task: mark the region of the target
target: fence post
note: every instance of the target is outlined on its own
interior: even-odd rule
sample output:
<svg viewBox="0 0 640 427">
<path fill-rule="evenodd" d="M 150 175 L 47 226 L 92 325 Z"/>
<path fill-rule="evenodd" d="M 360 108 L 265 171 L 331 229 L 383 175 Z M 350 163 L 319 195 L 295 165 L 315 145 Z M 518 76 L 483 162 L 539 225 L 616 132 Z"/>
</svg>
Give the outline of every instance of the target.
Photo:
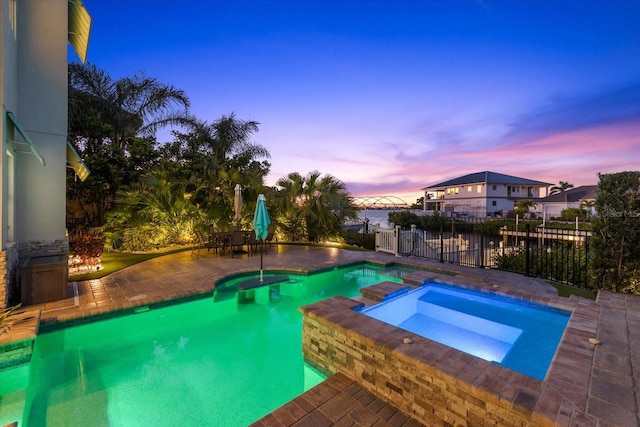
<svg viewBox="0 0 640 427">
<path fill-rule="evenodd" d="M 363 223 L 362 242 L 362 247 L 365 248 L 366 248 L 366 243 L 369 232 L 369 228 L 368 226 L 369 220 L 370 219 L 366 218 Z"/>
<path fill-rule="evenodd" d="M 411 236 L 410 240 L 411 248 L 410 255 L 414 255 L 415 241 L 415 235 L 417 226 L 414 224 L 413 223 L 410 227 L 411 231 Z"/>
<path fill-rule="evenodd" d="M 374 230 L 374 246 L 375 252 L 378 252 L 379 242 L 379 224 L 376 224 Z"/>
<path fill-rule="evenodd" d="M 585 252 L 584 283 L 585 284 L 584 288 L 588 289 L 589 283 L 589 262 L 590 258 L 589 249 L 589 237 L 587 232 L 583 230 L 584 242 Z"/>
<path fill-rule="evenodd" d="M 479 264 L 478 266 L 482 268 L 484 267 L 484 224 L 481 224 L 480 231 L 480 239 L 479 260 Z"/>
<path fill-rule="evenodd" d="M 529 239 L 530 229 L 530 225 L 528 222 L 526 225 L 526 248 L 525 269 L 525 274 L 526 276 L 530 276 L 530 252 L 529 247 L 530 243 Z"/>
<path fill-rule="evenodd" d="M 444 248 L 443 241 L 443 233 L 441 232 L 439 236 L 440 242 L 440 257 L 439 262 L 444 263 L 443 252 Z"/>
</svg>

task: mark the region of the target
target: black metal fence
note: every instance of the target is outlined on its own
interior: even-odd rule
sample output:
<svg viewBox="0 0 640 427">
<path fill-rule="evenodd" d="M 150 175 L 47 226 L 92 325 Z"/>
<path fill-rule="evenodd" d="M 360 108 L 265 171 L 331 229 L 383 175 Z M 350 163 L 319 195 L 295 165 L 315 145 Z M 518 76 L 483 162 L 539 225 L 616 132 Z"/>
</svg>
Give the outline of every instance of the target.
<svg viewBox="0 0 640 427">
<path fill-rule="evenodd" d="M 520 224 L 519 230 L 503 228 L 497 234 L 485 230 L 481 223 L 455 222 L 449 230 L 442 230 L 437 232 L 421 230 L 414 227 L 407 229 L 398 229 L 398 254 L 406 256 L 414 256 L 467 266 L 500 269 L 551 280 L 582 288 L 590 288 L 588 269 L 590 232 L 584 231 L 533 227 L 529 224 Z"/>
</svg>

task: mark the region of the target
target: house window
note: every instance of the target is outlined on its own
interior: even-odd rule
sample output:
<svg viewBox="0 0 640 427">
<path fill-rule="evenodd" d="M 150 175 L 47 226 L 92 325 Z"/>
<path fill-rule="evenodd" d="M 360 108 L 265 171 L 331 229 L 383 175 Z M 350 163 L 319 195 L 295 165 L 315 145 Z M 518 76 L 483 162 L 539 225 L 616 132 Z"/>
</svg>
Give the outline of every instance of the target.
<svg viewBox="0 0 640 427">
<path fill-rule="evenodd" d="M 472 187 L 470 184 L 468 187 L 468 192 L 472 192 Z"/>
<path fill-rule="evenodd" d="M 482 185 L 477 185 L 476 190 L 476 191 L 478 194 L 482 193 Z"/>
<path fill-rule="evenodd" d="M 493 191 L 497 190 L 497 185 L 492 185 L 492 190 L 495 190 Z"/>
<path fill-rule="evenodd" d="M 496 201 L 492 201 L 492 206 L 497 206 L 497 202 Z"/>
<path fill-rule="evenodd" d="M 534 197 L 534 194 L 533 187 L 528 187 L 527 192 L 528 197 Z"/>
</svg>

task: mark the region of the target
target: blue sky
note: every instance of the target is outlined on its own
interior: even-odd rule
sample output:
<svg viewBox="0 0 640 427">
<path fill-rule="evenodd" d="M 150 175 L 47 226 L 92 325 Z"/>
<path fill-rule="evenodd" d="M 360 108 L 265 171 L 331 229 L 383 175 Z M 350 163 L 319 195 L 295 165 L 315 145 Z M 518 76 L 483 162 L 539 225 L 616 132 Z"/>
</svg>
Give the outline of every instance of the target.
<svg viewBox="0 0 640 427">
<path fill-rule="evenodd" d="M 345 182 L 353 196 L 396 195 L 411 203 L 421 196 L 420 188 L 468 173 L 488 170 L 554 183 L 563 180 L 578 185 L 597 184 L 597 174 L 640 169 L 640 1 L 622 0 L 584 1 L 456 1 L 376 1 L 336 1 L 83 0 L 93 19 L 88 60 L 117 78 L 140 72 L 187 91 L 192 103 L 192 114 L 210 122 L 234 112 L 238 118 L 262 123 L 253 140 L 271 151 L 269 185 L 290 172 L 331 174 Z M 168 130 L 157 134 L 161 142 L 170 138 Z"/>
</svg>

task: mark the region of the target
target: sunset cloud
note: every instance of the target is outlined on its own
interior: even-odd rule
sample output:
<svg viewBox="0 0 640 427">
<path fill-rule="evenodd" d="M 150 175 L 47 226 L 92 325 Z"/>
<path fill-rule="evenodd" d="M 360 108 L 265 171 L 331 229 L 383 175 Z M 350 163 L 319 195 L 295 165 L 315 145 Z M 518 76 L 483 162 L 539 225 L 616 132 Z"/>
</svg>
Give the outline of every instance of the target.
<svg viewBox="0 0 640 427">
<path fill-rule="evenodd" d="M 472 1 L 420 2 L 328 0 L 314 3 L 287 0 L 238 2 L 229 0 L 194 2 L 198 7 L 184 7 L 176 0 L 167 0 L 162 8 L 153 0 L 126 2 L 126 14 L 112 4 L 125 1 L 83 0 L 93 18 L 89 60 L 117 78 L 141 71 L 184 90 L 191 97 L 193 114 L 209 122 L 235 111 L 237 118 L 260 121 L 260 130 L 252 139 L 270 150 L 272 167 L 266 185 L 291 172 L 307 173 L 315 169 L 344 181 L 353 195 L 399 195 L 410 203 L 422 195 L 420 188 L 465 174 L 487 170 L 549 182 L 568 181 L 575 185 L 596 184 L 597 174 L 640 169 L 640 25 L 640 2 L 614 2 L 607 0 L 584 2 L 524 1 Z"/>
</svg>

